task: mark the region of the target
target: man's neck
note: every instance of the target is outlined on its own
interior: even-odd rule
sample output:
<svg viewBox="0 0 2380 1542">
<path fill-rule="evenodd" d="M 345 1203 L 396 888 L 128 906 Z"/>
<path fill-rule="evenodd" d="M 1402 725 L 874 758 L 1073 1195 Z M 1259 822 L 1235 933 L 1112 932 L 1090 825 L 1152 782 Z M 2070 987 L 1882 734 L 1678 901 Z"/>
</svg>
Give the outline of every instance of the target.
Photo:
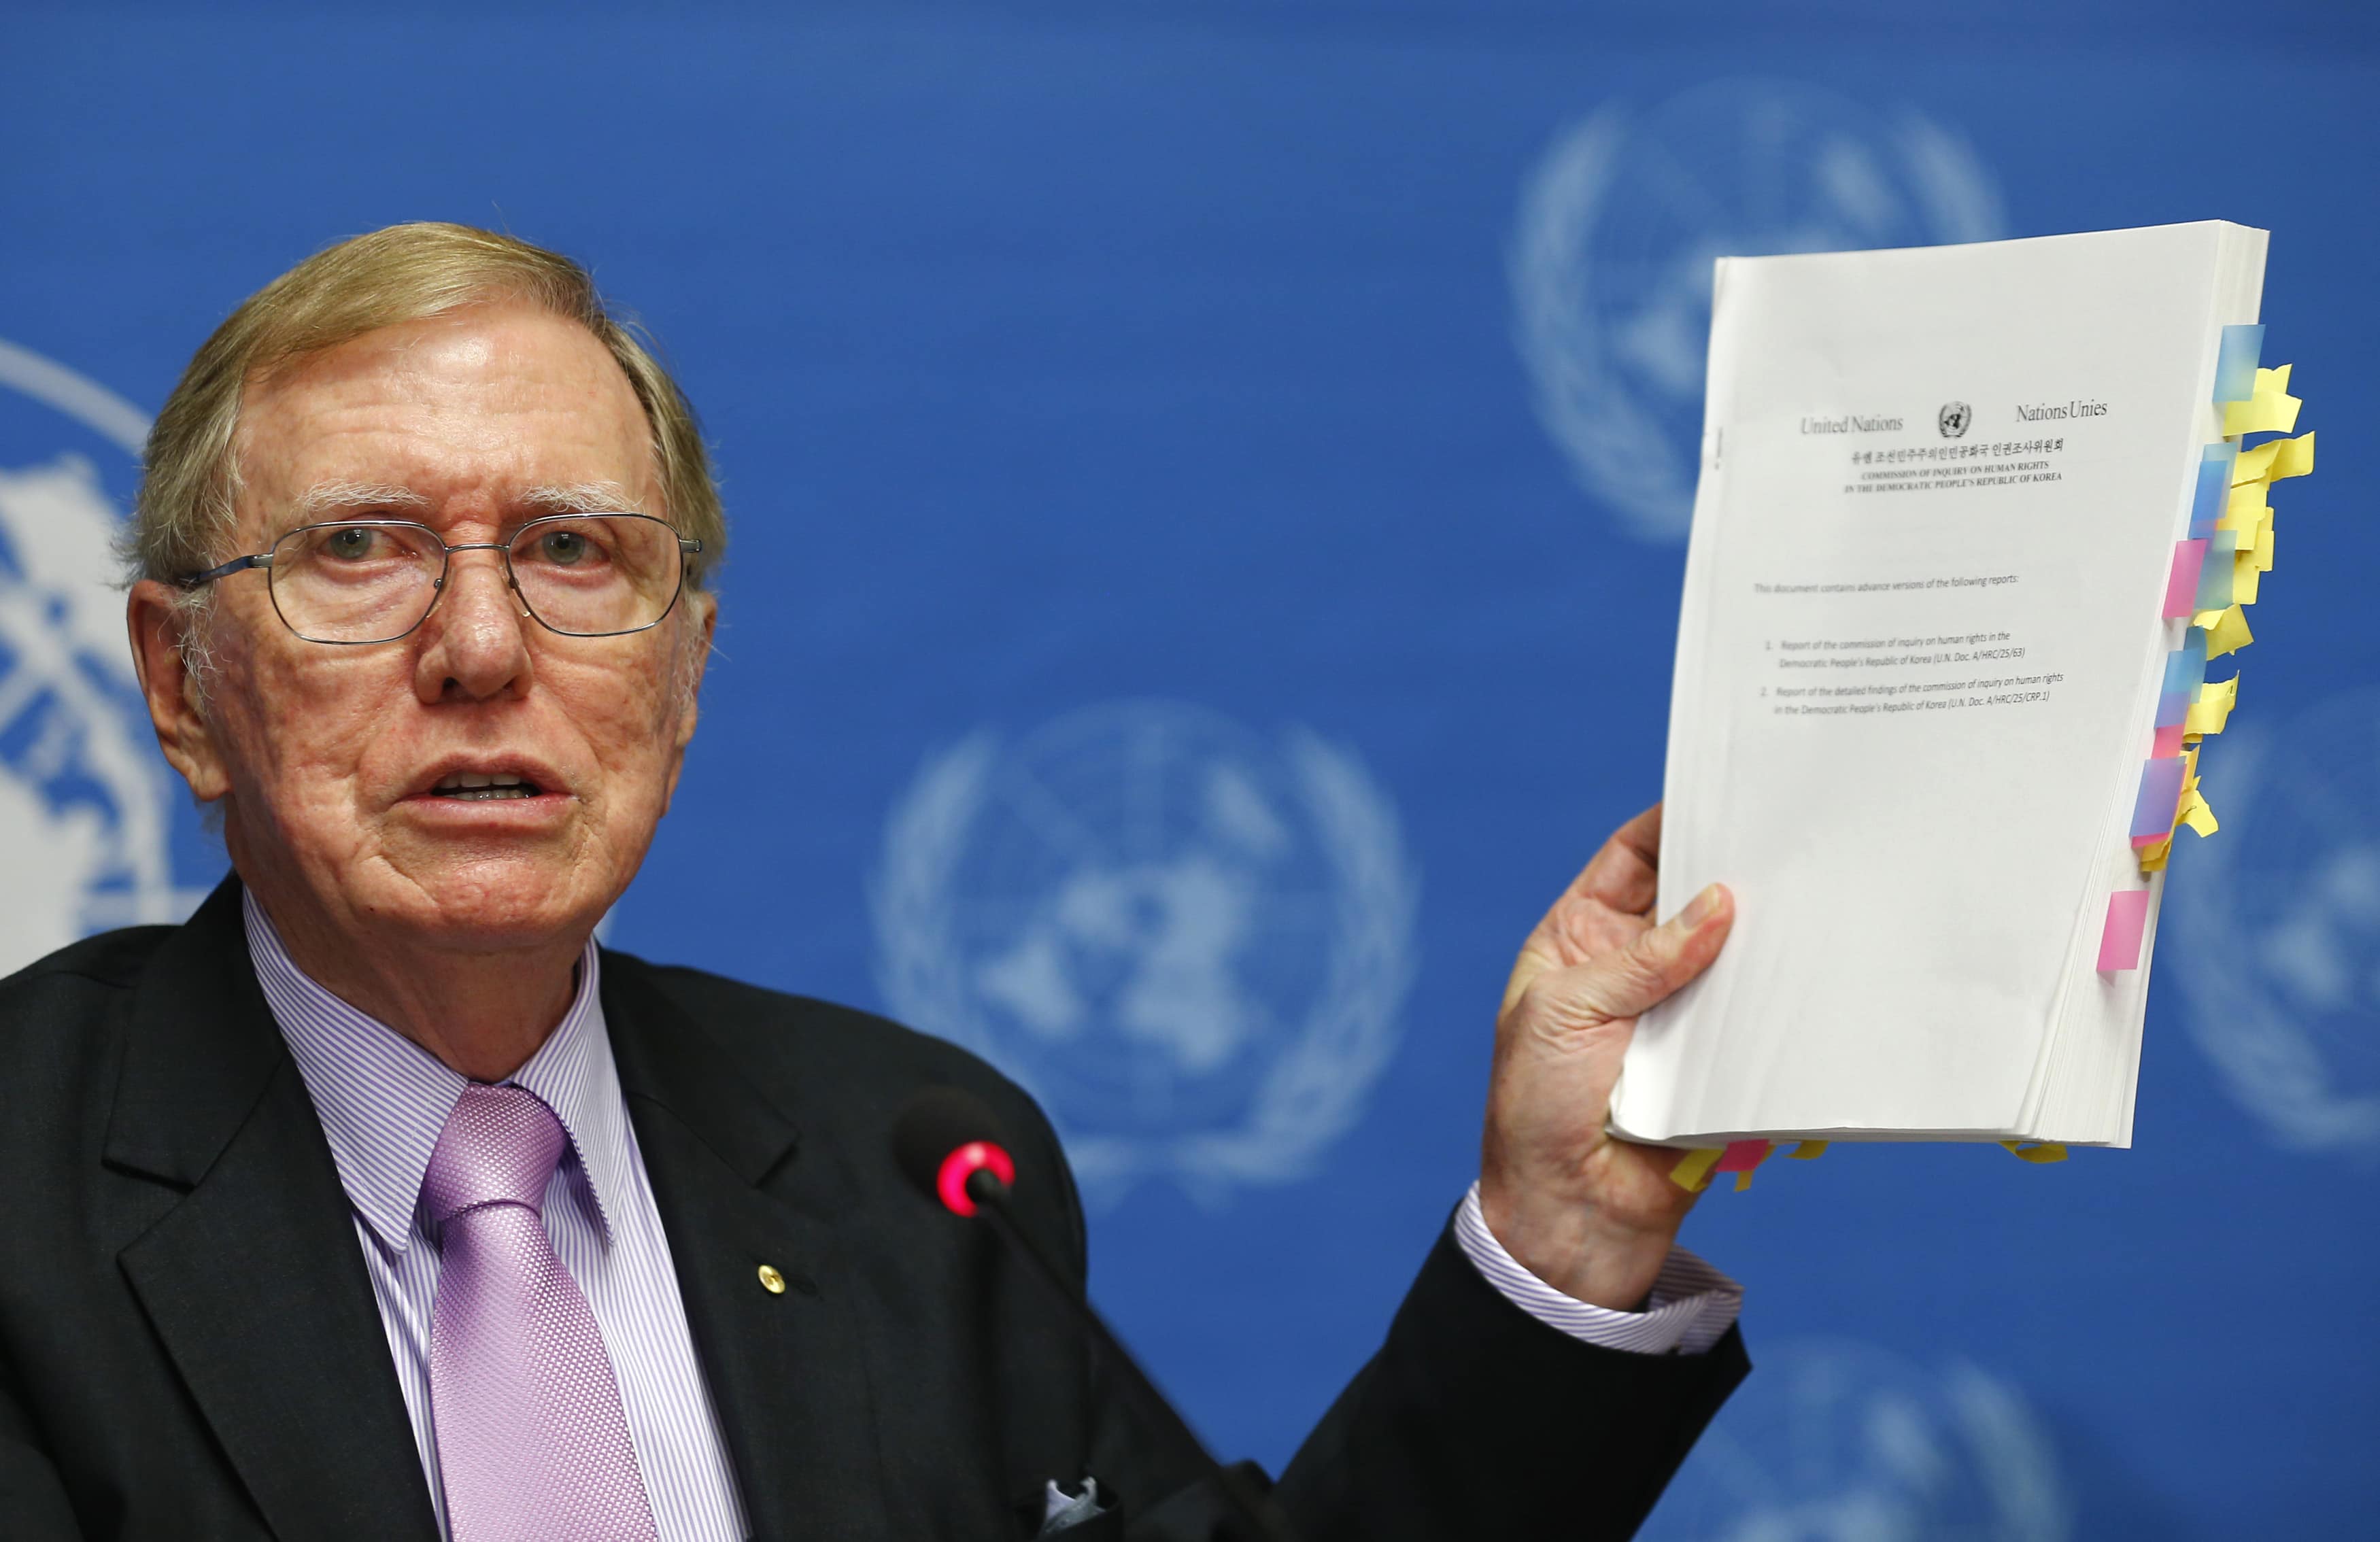
<svg viewBox="0 0 2380 1542">
<path fill-rule="evenodd" d="M 306 976 L 341 1000 L 407 1037 L 452 1069 L 477 1082 L 496 1083 L 516 1072 L 559 1026 L 576 994 L 576 967 L 587 941 L 583 935 L 501 951 L 466 951 L 424 944 L 409 938 L 356 934 L 300 897 L 256 893 L 292 963 Z"/>
</svg>

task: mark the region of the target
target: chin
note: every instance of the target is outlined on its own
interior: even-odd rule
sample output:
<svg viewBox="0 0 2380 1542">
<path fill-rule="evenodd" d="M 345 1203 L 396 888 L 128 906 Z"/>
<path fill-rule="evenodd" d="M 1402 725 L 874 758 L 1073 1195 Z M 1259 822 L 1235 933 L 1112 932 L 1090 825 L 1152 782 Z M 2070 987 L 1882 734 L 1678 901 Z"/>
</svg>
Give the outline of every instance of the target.
<svg viewBox="0 0 2380 1542">
<path fill-rule="evenodd" d="M 584 940 L 617 896 L 609 885 L 590 884 L 585 872 L 574 869 L 558 873 L 543 869 L 490 872 L 481 866 L 467 872 L 417 877 L 407 904 L 392 908 L 400 925 L 452 946 L 496 951 Z"/>
</svg>

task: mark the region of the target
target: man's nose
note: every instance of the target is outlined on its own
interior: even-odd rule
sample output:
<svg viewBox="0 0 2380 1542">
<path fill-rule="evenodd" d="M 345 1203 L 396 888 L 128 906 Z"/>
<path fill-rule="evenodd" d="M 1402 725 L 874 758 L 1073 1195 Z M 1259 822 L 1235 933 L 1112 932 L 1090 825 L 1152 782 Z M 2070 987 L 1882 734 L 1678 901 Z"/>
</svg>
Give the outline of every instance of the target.
<svg viewBox="0 0 2380 1542">
<path fill-rule="evenodd" d="M 529 623 L 509 582 L 500 552 L 457 552 L 450 557 L 444 588 L 424 626 L 428 634 L 417 667 L 417 692 L 425 703 L 452 698 L 488 699 L 505 694 L 525 695 L 532 681 L 532 662 L 525 633 Z"/>
</svg>

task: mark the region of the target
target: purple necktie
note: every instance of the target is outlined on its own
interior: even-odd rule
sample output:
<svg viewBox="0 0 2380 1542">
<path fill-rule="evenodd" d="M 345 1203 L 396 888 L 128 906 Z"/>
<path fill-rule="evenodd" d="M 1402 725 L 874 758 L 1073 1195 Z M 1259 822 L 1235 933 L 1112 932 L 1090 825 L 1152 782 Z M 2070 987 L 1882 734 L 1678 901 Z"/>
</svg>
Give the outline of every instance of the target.
<svg viewBox="0 0 2380 1542">
<path fill-rule="evenodd" d="M 464 1093 L 444 1125 L 425 1172 L 422 1195 L 426 1213 L 440 1230 L 442 1256 L 431 1343 L 431 1390 L 440 1467 L 454 1542 L 645 1542 L 657 1536 L 608 1354 L 588 1303 L 558 1257 L 540 1219 L 546 1189 L 567 1140 L 559 1120 L 536 1095 L 519 1087 L 473 1085 Z"/>
</svg>

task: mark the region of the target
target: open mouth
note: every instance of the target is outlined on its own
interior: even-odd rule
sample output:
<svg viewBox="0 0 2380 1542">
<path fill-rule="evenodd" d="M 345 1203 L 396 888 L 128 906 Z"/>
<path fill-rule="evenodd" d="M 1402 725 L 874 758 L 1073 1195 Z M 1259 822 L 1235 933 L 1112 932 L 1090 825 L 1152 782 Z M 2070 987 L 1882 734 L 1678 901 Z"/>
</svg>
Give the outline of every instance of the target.
<svg viewBox="0 0 2380 1542">
<path fill-rule="evenodd" d="M 440 781 L 432 791 L 433 796 L 467 801 L 528 798 L 540 795 L 542 790 L 537 783 L 516 774 L 506 772 L 484 773 L 461 772 L 451 774 Z"/>
</svg>

